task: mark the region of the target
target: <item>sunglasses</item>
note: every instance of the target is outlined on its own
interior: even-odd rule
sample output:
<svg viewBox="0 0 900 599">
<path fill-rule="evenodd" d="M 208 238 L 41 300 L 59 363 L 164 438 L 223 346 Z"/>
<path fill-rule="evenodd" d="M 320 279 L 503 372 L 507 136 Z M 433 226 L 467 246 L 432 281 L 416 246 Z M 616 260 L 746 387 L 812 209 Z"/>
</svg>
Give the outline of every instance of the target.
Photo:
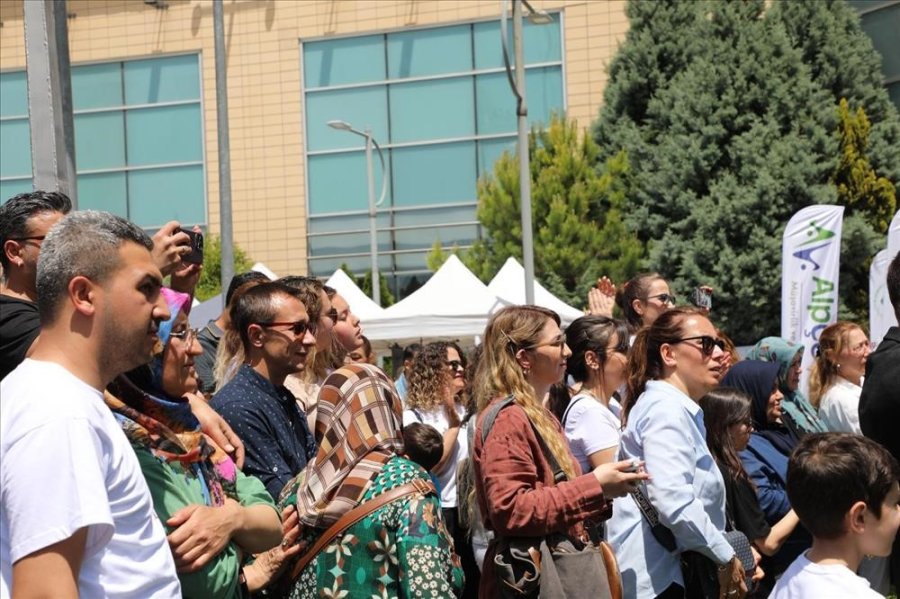
<svg viewBox="0 0 900 599">
<path fill-rule="evenodd" d="M 648 296 L 645 300 L 655 299 L 659 299 L 662 303 L 667 304 L 675 305 L 677 299 L 675 295 L 667 293 L 663 293 L 652 296 Z"/>
<path fill-rule="evenodd" d="M 271 328 L 277 326 L 283 326 L 290 327 L 289 329 L 295 336 L 299 337 L 304 335 L 308 331 L 315 335 L 315 326 L 307 321 L 297 321 L 295 322 L 281 322 L 259 323 L 255 323 L 264 328 Z"/>
<path fill-rule="evenodd" d="M 462 361 L 458 360 L 449 360 L 444 363 L 449 366 L 452 371 L 460 370 L 465 370 L 465 365 Z"/>
<path fill-rule="evenodd" d="M 699 340 L 701 343 L 699 347 L 703 356 L 706 357 L 710 357 L 713 353 L 716 347 L 723 351 L 725 350 L 725 343 L 723 340 L 710 336 L 703 335 L 679 339 L 672 343 L 681 343 L 686 341 Z"/>
</svg>

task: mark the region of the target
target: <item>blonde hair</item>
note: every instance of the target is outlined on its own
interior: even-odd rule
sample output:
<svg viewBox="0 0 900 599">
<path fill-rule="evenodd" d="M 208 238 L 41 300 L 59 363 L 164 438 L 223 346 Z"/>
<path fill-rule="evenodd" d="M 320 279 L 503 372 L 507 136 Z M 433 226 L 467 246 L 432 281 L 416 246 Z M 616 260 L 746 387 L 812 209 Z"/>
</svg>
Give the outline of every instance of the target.
<svg viewBox="0 0 900 599">
<path fill-rule="evenodd" d="M 809 398 L 812 405 L 818 410 L 822 397 L 834 383 L 834 379 L 838 374 L 838 357 L 848 342 L 850 333 L 854 330 L 863 330 L 860 326 L 854 323 L 845 321 L 840 321 L 830 325 L 823 330 L 818 340 L 818 349 L 815 353 L 815 359 L 812 365 L 809 382 Z"/>
<path fill-rule="evenodd" d="M 231 309 L 246 292 L 255 287 L 268 282 L 266 278 L 248 280 L 233 291 L 229 302 L 224 311 L 227 316 L 225 329 L 218 345 L 213 370 L 213 376 L 215 383 L 215 392 L 219 391 L 234 375 L 242 364 L 247 360 L 239 331 L 235 329 L 235 324 L 231 316 Z"/>
<path fill-rule="evenodd" d="M 482 355 L 475 377 L 475 390 L 478 412 L 483 411 L 495 398 L 512 395 L 516 404 L 524 410 L 529 420 L 538 431 L 552 454 L 570 480 L 575 478 L 575 464 L 555 417 L 545 408 L 526 379 L 522 369 L 515 356 L 517 351 L 539 343 L 541 332 L 549 319 L 559 324 L 559 318 L 555 312 L 536 306 L 510 306 L 502 309 L 491 318 L 485 330 Z"/>
</svg>

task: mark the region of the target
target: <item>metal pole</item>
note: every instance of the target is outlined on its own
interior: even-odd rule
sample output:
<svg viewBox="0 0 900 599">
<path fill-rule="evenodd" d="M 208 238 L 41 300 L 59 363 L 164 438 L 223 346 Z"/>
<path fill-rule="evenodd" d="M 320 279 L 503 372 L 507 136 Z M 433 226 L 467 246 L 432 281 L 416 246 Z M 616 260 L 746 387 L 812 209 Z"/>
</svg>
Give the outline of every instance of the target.
<svg viewBox="0 0 900 599">
<path fill-rule="evenodd" d="M 522 246 L 525 277 L 525 296 L 526 304 L 534 304 L 534 266 L 530 176 L 527 113 L 522 31 L 522 0 L 513 0 L 513 40 L 515 59 L 515 69 L 516 85 L 519 97 L 517 104 L 519 167 L 521 221 L 522 231 Z"/>
<path fill-rule="evenodd" d="M 372 298 L 377 305 L 381 306 L 380 291 L 380 285 L 377 256 L 377 232 L 375 188 L 372 148 L 373 141 L 371 128 L 367 127 L 365 131 L 366 143 L 366 160 L 368 187 L 369 217 L 370 221 L 370 238 Z"/>
<path fill-rule="evenodd" d="M 65 1 L 43 0 L 24 1 L 24 13 L 28 102 L 33 172 L 33 186 L 35 190 L 59 191 L 68 195 L 72 202 L 73 208 L 77 208 L 77 187 L 69 53 L 67 26 L 67 7 Z"/>
<path fill-rule="evenodd" d="M 221 258 L 221 286 L 224 294 L 234 275 L 234 263 L 232 205 L 230 169 L 230 146 L 228 113 L 226 63 L 226 51 L 224 29 L 224 12 L 222 0 L 213 0 L 213 12 L 217 124 L 219 184 Z"/>
</svg>

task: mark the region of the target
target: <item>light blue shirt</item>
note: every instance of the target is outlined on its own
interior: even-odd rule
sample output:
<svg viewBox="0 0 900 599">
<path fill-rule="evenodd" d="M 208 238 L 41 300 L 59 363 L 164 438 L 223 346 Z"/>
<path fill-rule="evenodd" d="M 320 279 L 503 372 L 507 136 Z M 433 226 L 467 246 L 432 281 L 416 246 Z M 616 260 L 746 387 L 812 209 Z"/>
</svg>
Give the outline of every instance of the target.
<svg viewBox="0 0 900 599">
<path fill-rule="evenodd" d="M 708 556 L 717 563 L 727 563 L 734 555 L 734 550 L 722 535 L 726 525 L 724 480 L 707 448 L 702 411 L 698 404 L 671 384 L 660 381 L 650 381 L 631 412 L 620 442 L 620 459 L 638 458 L 644 461 L 651 480 L 643 486 L 644 493 L 659 513 L 660 521 L 674 533 L 680 551 L 693 550 Z M 616 553 L 623 579 L 623 596 L 640 599 L 656 597 L 674 583 L 684 586 L 678 557 L 659 544 L 633 498 L 626 497 L 615 500 L 613 517 L 607 522 L 608 539 Z"/>
<path fill-rule="evenodd" d="M 407 393 L 408 385 L 407 380 L 404 373 L 401 373 L 400 377 L 395 380 L 395 388 L 403 404 L 405 409 L 405 400 Z"/>
</svg>

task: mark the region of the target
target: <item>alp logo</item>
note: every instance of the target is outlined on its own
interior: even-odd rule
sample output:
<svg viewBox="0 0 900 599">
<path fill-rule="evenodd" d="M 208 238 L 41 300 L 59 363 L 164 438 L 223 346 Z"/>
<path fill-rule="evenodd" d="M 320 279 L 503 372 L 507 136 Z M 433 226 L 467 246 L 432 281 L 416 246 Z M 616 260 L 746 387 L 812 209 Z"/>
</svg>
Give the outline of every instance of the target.
<svg viewBox="0 0 900 599">
<path fill-rule="evenodd" d="M 821 266 L 813 257 L 814 253 L 829 246 L 835 236 L 834 232 L 823 227 L 818 226 L 815 221 L 811 221 L 805 233 L 809 239 L 799 245 L 799 247 L 808 246 L 811 244 L 818 244 L 794 252 L 793 256 L 803 261 L 800 266 L 801 270 L 806 270 L 811 264 L 813 272 L 820 270 Z"/>
</svg>

